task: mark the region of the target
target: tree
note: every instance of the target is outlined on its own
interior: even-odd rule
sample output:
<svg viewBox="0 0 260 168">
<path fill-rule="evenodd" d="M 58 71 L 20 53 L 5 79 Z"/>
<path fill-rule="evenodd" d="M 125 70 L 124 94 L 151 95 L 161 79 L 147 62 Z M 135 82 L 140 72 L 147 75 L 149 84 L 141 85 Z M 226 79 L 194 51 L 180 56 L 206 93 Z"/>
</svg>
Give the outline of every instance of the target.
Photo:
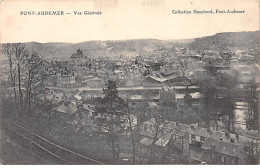
<svg viewBox="0 0 260 168">
<path fill-rule="evenodd" d="M 234 127 L 233 129 L 234 123 L 233 125 L 234 121 L 233 122 L 234 118 L 234 111 L 235 107 L 234 100 L 229 96 L 223 98 L 218 100 L 218 103 L 221 110 L 219 110 L 220 112 L 221 117 L 222 115 L 222 121 L 224 122 L 225 126 L 228 131 L 234 131 Z"/>
<path fill-rule="evenodd" d="M 36 52 L 31 53 L 28 57 L 24 62 L 25 62 L 26 72 L 26 96 L 24 105 L 24 109 L 28 111 L 28 115 L 30 116 L 32 100 L 32 96 L 43 97 L 45 97 L 44 92 L 45 92 L 44 88 L 45 88 L 43 83 L 45 79 L 43 71 L 43 61 L 38 55 Z M 34 93 L 33 95 L 31 94 Z"/>
<path fill-rule="evenodd" d="M 210 75 L 215 76 L 217 71 L 217 70 L 211 61 L 210 60 L 208 65 L 204 67 L 210 74 Z"/>
<path fill-rule="evenodd" d="M 135 63 L 136 64 L 138 64 L 138 60 L 136 58 Z"/>
<path fill-rule="evenodd" d="M 129 125 L 130 135 L 131 133 L 132 146 L 133 152 L 132 150 L 133 158 L 133 164 L 137 163 L 136 162 L 136 151 L 135 138 L 135 134 L 133 130 L 132 124 L 132 120 L 130 116 L 130 107 L 127 101 L 128 108 L 127 112 Z M 136 103 L 131 104 L 134 106 L 135 104 Z"/>
<path fill-rule="evenodd" d="M 19 114 L 21 119 L 23 116 L 21 113 L 23 112 L 22 108 L 23 106 L 24 100 L 22 88 L 23 83 L 22 78 L 23 80 L 24 65 L 24 61 L 28 56 L 29 54 L 27 49 L 26 49 L 24 44 L 20 43 L 10 43 L 6 44 L 2 44 L 4 56 L 5 55 L 8 59 L 9 69 L 9 75 L 11 79 L 11 86 L 13 87 L 15 98 L 16 106 L 20 105 L 17 108 L 18 112 L 18 116 Z M 18 92 L 17 89 L 16 83 L 18 79 Z M 19 97 L 17 96 L 18 94 L 19 96 Z"/>
<path fill-rule="evenodd" d="M 185 104 L 189 107 L 192 107 L 192 97 L 189 92 L 188 85 L 186 88 L 184 99 Z"/>
<path fill-rule="evenodd" d="M 35 52 L 30 52 L 25 46 L 25 44 L 19 43 L 10 43 L 6 44 L 2 44 L 3 52 L 7 58 L 8 62 L 8 73 L 11 85 L 13 89 L 14 93 L 15 104 L 19 118 L 24 120 L 25 118 L 27 125 L 33 115 L 31 113 L 33 108 L 39 104 L 39 101 L 43 101 L 45 94 L 45 89 L 44 82 L 46 78 L 46 75 L 44 75 L 44 66 L 43 64 L 44 60 L 40 58 L 40 56 Z"/>
<path fill-rule="evenodd" d="M 249 106 L 248 109 L 248 118 L 246 123 L 247 125 L 247 129 L 251 130 L 255 130 L 259 129 L 259 120 L 258 103 L 257 90 L 257 86 L 255 82 L 255 78 L 251 78 L 253 79 L 250 81 L 249 89 L 250 95 L 248 102 Z"/>
<path fill-rule="evenodd" d="M 126 108 L 127 106 L 126 104 L 121 97 L 119 97 L 117 89 L 116 82 L 111 80 L 108 80 L 107 84 L 106 82 L 106 87 L 107 88 L 103 89 L 104 96 L 96 109 L 97 111 L 95 112 L 100 113 L 104 113 L 108 114 L 110 119 L 106 121 L 109 127 L 109 132 L 108 139 L 111 143 L 112 152 L 114 161 L 115 163 L 117 157 L 118 159 L 119 157 L 119 151 L 120 149 L 118 143 L 118 137 L 117 133 L 115 129 L 115 126 L 120 124 L 120 116 L 125 115 Z"/>
<path fill-rule="evenodd" d="M 233 55 L 229 52 L 224 52 L 226 53 L 220 52 L 220 56 L 227 61 L 228 59 L 229 61 L 232 56 Z"/>
<path fill-rule="evenodd" d="M 16 72 L 14 59 L 13 55 L 14 53 L 14 49 L 12 44 L 6 43 L 8 44 L 2 44 L 2 51 L 4 55 L 8 58 L 9 70 L 9 75 L 11 79 L 11 85 L 13 88 L 14 93 L 15 97 L 15 104 L 17 108 L 17 101 L 16 103 L 17 98 L 16 89 Z"/>
<path fill-rule="evenodd" d="M 35 103 L 32 110 L 35 111 L 36 115 L 38 115 L 39 118 L 43 117 L 47 118 L 48 122 L 48 128 L 50 134 L 51 132 L 52 126 L 52 122 L 55 112 L 55 108 L 56 110 L 57 105 L 52 102 L 53 101 L 47 100 L 43 100 L 45 101 L 39 100 L 35 100 L 34 103 Z"/>
<path fill-rule="evenodd" d="M 22 83 L 22 73 L 23 63 L 24 59 L 28 56 L 28 52 L 27 49 L 26 49 L 24 44 L 20 43 L 13 43 L 15 44 L 11 44 L 13 45 L 14 53 L 16 60 L 17 64 L 17 68 L 18 84 L 18 88 L 20 100 L 19 100 L 21 107 L 23 104 L 23 100 Z"/>
<path fill-rule="evenodd" d="M 187 69 L 188 63 L 184 60 L 178 59 L 178 61 L 180 66 L 179 70 L 180 69 L 182 73 L 182 76 L 185 76 L 185 69 Z"/>
<path fill-rule="evenodd" d="M 206 78 L 202 83 L 201 87 L 201 91 L 203 95 L 203 98 L 200 103 L 201 104 L 201 108 L 199 114 L 204 122 L 206 123 L 206 127 L 209 127 L 210 121 L 210 117 L 211 119 L 212 114 L 217 114 L 217 94 L 216 85 L 216 81 L 215 77 L 210 77 L 212 78 Z"/>
<path fill-rule="evenodd" d="M 148 153 L 149 163 L 150 164 L 154 164 L 156 160 L 156 143 L 160 136 L 162 135 L 166 125 L 167 125 L 166 118 L 167 120 L 167 114 L 166 114 L 158 107 L 154 107 L 151 114 L 152 117 L 151 122 L 152 141 L 150 145 L 147 149 L 146 153 Z"/>
<path fill-rule="evenodd" d="M 219 74 L 216 76 L 217 82 L 217 87 L 216 85 L 217 93 L 217 97 L 220 97 L 218 95 L 218 94 L 222 95 L 220 98 L 217 98 L 216 103 L 217 105 L 217 112 L 218 114 L 215 113 L 214 116 L 215 114 L 214 118 L 215 118 L 219 117 L 217 115 L 221 116 L 223 123 L 224 121 L 225 126 L 228 131 L 234 131 L 234 121 L 235 99 L 235 88 L 237 84 L 238 76 L 238 72 L 236 71 L 232 74 L 234 75 L 224 74 Z"/>
</svg>

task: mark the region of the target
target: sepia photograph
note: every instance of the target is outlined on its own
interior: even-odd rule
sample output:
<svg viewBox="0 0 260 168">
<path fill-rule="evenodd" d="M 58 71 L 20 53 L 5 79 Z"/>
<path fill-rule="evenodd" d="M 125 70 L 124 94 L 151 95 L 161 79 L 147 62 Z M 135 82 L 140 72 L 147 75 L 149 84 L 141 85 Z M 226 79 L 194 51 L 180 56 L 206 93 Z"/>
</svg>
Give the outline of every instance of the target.
<svg viewBox="0 0 260 168">
<path fill-rule="evenodd" d="M 7 165 L 259 165 L 260 157 L 260 118 L 259 114 L 260 62 L 259 39 L 260 35 L 259 0 L 145 0 L 65 0 L 59 1 L 44 0 L 35 1 L 1 0 L 0 5 L 0 153 L 0 165 Z"/>
</svg>

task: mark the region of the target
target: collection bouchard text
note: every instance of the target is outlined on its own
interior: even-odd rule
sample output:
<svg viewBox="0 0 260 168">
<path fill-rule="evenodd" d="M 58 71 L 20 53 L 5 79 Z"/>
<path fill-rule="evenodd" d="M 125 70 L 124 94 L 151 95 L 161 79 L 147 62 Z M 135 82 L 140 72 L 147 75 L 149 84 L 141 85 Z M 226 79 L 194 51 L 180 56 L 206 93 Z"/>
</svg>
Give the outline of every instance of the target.
<svg viewBox="0 0 260 168">
<path fill-rule="evenodd" d="M 172 10 L 172 14 L 242 14 L 246 12 L 243 10 L 230 9 L 226 10 L 221 10 L 217 9 L 213 10 L 212 9 L 210 10 Z"/>
</svg>

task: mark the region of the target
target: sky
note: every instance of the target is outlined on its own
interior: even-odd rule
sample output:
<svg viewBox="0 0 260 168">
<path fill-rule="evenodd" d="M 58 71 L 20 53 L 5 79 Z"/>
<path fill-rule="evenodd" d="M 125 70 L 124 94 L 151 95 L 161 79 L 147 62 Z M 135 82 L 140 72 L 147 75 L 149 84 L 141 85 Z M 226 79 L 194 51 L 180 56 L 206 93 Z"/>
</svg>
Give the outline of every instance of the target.
<svg viewBox="0 0 260 168">
<path fill-rule="evenodd" d="M 33 41 L 45 43 L 46 42 L 69 42 L 74 43 L 95 40 L 115 40 L 138 39 L 159 39 L 163 40 L 184 39 L 200 37 L 211 35 L 222 32 L 254 31 L 259 30 L 259 0 L 164 0 L 62 0 L 58 1 L 48 0 L 2 0 L 0 6 L 0 43 L 13 42 L 28 42 Z M 172 14 L 172 10 L 229 10 L 245 10 L 244 14 Z M 62 11 L 72 13 L 71 15 L 54 16 L 20 15 L 23 11 Z M 74 15 L 73 11 L 101 11 L 103 15 Z"/>
</svg>

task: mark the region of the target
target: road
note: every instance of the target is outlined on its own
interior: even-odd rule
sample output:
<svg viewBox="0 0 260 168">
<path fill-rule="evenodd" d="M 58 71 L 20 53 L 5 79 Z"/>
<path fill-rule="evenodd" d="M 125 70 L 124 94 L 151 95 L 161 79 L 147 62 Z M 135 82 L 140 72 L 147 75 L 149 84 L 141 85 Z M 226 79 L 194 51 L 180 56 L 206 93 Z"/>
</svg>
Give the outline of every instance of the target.
<svg viewBox="0 0 260 168">
<path fill-rule="evenodd" d="M 90 91 L 102 91 L 103 89 L 102 87 L 94 88 L 87 86 L 78 87 L 72 88 L 65 88 L 53 86 L 48 86 L 46 87 L 50 89 L 65 90 L 77 90 L 77 89 L 81 91 L 83 90 Z M 149 87 L 139 86 L 134 87 L 134 86 L 132 87 L 118 87 L 117 90 L 120 91 L 141 90 L 159 90 L 163 88 L 160 86 Z M 175 88 L 177 90 L 186 89 L 186 86 L 172 86 L 169 88 Z M 188 86 L 189 89 L 199 89 L 199 86 Z"/>
<path fill-rule="evenodd" d="M 81 93 L 83 91 L 101 91 L 104 89 L 102 88 L 91 88 L 87 86 L 74 88 L 64 88 L 52 86 L 47 86 L 47 88 L 52 89 L 61 90 L 65 91 L 66 90 L 78 90 L 78 92 L 73 96 L 75 97 L 79 100 L 81 100 L 80 92 Z M 161 86 L 147 87 L 142 86 L 138 86 L 136 87 L 120 87 L 116 89 L 119 91 L 136 91 L 153 90 L 159 90 L 163 88 Z M 182 90 L 186 89 L 186 86 L 172 86 L 169 88 L 173 89 L 173 88 L 177 90 Z M 192 89 L 199 89 L 199 86 L 190 86 L 187 88 Z"/>
</svg>

